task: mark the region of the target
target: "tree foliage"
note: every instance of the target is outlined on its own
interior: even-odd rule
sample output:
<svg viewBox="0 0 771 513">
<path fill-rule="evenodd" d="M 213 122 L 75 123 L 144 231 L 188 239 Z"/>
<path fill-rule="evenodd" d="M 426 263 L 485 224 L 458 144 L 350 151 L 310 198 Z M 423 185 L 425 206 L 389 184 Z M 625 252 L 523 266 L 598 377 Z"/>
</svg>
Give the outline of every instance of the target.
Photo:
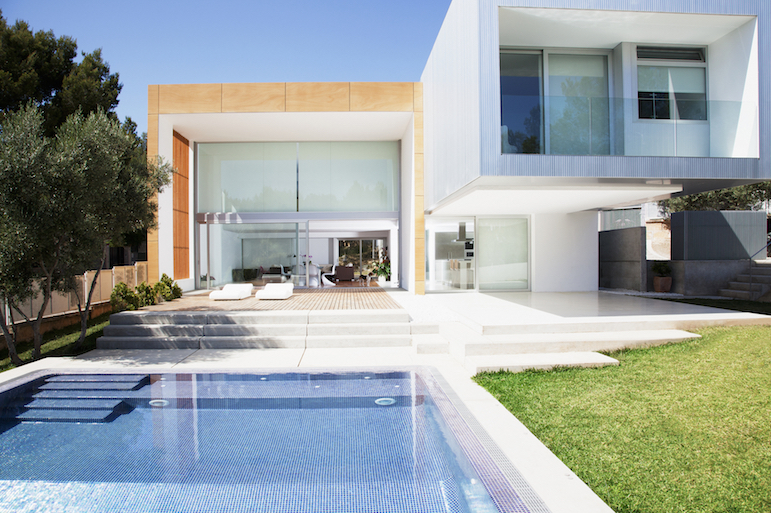
<svg viewBox="0 0 771 513">
<path fill-rule="evenodd" d="M 109 65 L 103 61 L 100 50 L 82 54 L 82 60 L 76 64 L 77 46 L 75 40 L 67 36 L 57 37 L 50 31 L 33 33 L 27 23 L 21 20 L 10 26 L 0 12 L 0 110 L 4 113 L 17 111 L 31 101 L 43 109 L 45 134 L 52 137 L 58 127 L 71 115 L 79 111 L 87 114 L 101 109 L 111 115 L 118 104 L 118 96 L 122 87 L 117 73 L 110 73 Z"/>
<path fill-rule="evenodd" d="M 706 210 L 710 211 L 731 210 L 757 210 L 763 208 L 763 202 L 771 200 L 771 182 L 760 183 L 701 193 L 660 201 L 659 206 L 662 212 L 667 216 L 674 212 L 687 211 L 699 211 Z"/>
<path fill-rule="evenodd" d="M 55 137 L 46 137 L 42 108 L 32 104 L 8 115 L 0 127 L 0 208 L 5 214 L 0 221 L 0 291 L 8 302 L 33 328 L 36 359 L 40 354 L 42 316 L 53 291 L 75 292 L 81 316 L 83 335 L 94 287 L 86 294 L 77 278 L 89 269 L 102 269 L 105 243 L 121 241 L 123 234 L 153 226 L 156 205 L 151 198 L 170 180 L 170 167 L 162 163 L 148 163 L 143 142 L 136 134 L 136 126 L 129 121 L 122 125 L 100 109 L 90 114 L 77 113 L 70 116 L 56 131 Z M 37 311 L 28 315 L 21 306 L 22 302 L 38 295 L 43 296 Z M 10 352 L 14 353 L 15 341 L 11 339 L 5 318 L 3 329 Z"/>
</svg>

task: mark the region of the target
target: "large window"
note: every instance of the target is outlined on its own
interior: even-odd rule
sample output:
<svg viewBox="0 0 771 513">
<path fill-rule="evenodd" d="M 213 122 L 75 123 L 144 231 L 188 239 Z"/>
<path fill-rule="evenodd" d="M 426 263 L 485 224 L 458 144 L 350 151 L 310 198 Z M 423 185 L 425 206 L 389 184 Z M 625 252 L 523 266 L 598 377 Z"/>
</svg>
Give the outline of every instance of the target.
<svg viewBox="0 0 771 513">
<path fill-rule="evenodd" d="M 290 143 L 203 143 L 198 145 L 197 174 L 197 212 L 386 212 L 398 210 L 398 186 L 399 152 L 397 142 L 294 142 Z"/>
<path fill-rule="evenodd" d="M 501 87 L 502 153 L 541 153 L 565 155 L 610 155 L 610 119 L 608 58 L 605 54 L 502 51 L 500 55 Z"/>
<path fill-rule="evenodd" d="M 638 109 L 640 119 L 673 120 L 707 120 L 706 65 L 702 49 L 689 49 L 638 47 L 637 53 L 638 61 L 637 75 L 638 89 Z"/>
</svg>

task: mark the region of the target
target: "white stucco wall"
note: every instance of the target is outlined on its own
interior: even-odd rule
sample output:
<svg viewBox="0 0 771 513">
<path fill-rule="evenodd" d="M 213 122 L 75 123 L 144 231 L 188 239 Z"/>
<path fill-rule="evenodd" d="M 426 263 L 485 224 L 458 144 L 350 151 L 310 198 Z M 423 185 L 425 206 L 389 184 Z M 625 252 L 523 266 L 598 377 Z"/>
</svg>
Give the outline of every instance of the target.
<svg viewBox="0 0 771 513">
<path fill-rule="evenodd" d="M 159 263 L 159 276 L 165 273 L 174 280 L 173 227 L 173 188 L 170 184 L 158 195 L 158 241 Z M 173 124 L 164 116 L 159 116 L 158 147 L 159 155 L 168 163 L 173 163 Z"/>
<path fill-rule="evenodd" d="M 598 223 L 597 212 L 592 211 L 570 214 L 534 214 L 531 219 L 531 291 L 536 292 L 559 292 L 592 291 L 598 290 Z"/>
<path fill-rule="evenodd" d="M 399 249 L 390 248 L 392 268 L 397 267 L 400 287 L 411 291 L 415 291 L 415 266 L 414 243 L 415 233 L 414 184 L 415 180 L 414 167 L 414 122 L 409 122 L 401 141 L 400 184 L 401 188 L 399 230 Z M 397 250 L 400 257 L 398 261 L 394 263 L 394 255 Z"/>
</svg>

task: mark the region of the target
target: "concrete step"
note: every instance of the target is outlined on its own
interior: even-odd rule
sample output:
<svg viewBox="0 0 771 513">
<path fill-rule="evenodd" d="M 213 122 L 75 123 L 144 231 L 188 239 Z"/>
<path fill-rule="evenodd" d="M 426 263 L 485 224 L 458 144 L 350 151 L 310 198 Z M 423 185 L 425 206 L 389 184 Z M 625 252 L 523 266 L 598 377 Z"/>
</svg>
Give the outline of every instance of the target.
<svg viewBox="0 0 771 513">
<path fill-rule="evenodd" d="M 126 311 L 113 314 L 110 317 L 110 325 L 130 325 L 139 324 L 178 325 L 185 324 L 202 325 L 207 323 L 207 313 L 185 312 L 158 312 L 136 311 Z"/>
<path fill-rule="evenodd" d="M 331 310 L 327 311 L 321 310 L 308 312 L 308 324 L 345 324 L 352 323 L 356 324 L 371 323 L 410 323 L 410 318 L 409 313 L 404 310 Z"/>
<path fill-rule="evenodd" d="M 557 367 L 597 367 L 611 365 L 618 365 L 619 361 L 596 352 L 565 352 L 563 353 L 539 353 L 512 355 L 480 356 L 468 357 L 464 359 L 464 365 L 468 371 L 474 374 L 482 372 L 493 372 L 504 370 L 515 372 L 520 372 L 531 369 L 551 370 Z"/>
<path fill-rule="evenodd" d="M 728 283 L 728 289 L 734 290 L 745 291 L 750 291 L 761 292 L 765 288 L 764 284 L 753 280 L 752 285 L 748 282 L 732 281 Z"/>
<path fill-rule="evenodd" d="M 560 333 L 543 333 L 508 335 L 488 335 L 474 338 L 467 341 L 462 349 L 461 356 L 485 356 L 519 354 L 554 353 L 597 351 L 611 351 L 625 348 L 649 346 L 700 337 L 698 335 L 680 330 L 639 330 L 637 331 Z"/>
<path fill-rule="evenodd" d="M 752 274 L 752 283 L 758 283 L 767 284 L 771 285 L 771 274 L 766 275 L 762 275 Z M 737 276 L 735 280 L 736 282 L 749 283 L 750 281 L 750 274 L 742 274 Z"/>
<path fill-rule="evenodd" d="M 406 335 L 378 335 L 356 336 L 332 335 L 324 335 L 308 336 L 306 339 L 306 348 L 348 348 L 371 347 L 408 347 L 412 345 L 412 336 L 408 334 Z M 377 362 L 372 363 L 377 365 Z"/>
<path fill-rule="evenodd" d="M 740 290 L 728 289 L 720 289 L 719 294 L 721 296 L 735 299 L 751 301 L 756 299 L 760 296 L 757 292 L 753 292 Z"/>
<path fill-rule="evenodd" d="M 436 334 L 440 334 L 440 325 L 438 324 L 417 322 L 410 322 L 410 329 L 412 334 L 415 335 Z"/>
<path fill-rule="evenodd" d="M 278 324 L 307 324 L 308 320 L 308 311 L 265 311 L 263 312 L 209 312 L 206 324 L 246 324 L 250 325 L 263 324 L 277 325 Z"/>
<path fill-rule="evenodd" d="M 449 342 L 442 336 L 438 334 L 412 334 L 412 342 L 417 354 L 445 354 L 449 353 Z"/>
<path fill-rule="evenodd" d="M 199 341 L 201 337 L 150 337 L 120 336 L 114 337 L 108 336 L 104 336 L 97 339 L 96 346 L 99 349 L 200 349 Z"/>
<path fill-rule="evenodd" d="M 411 331 L 409 323 L 397 323 L 393 322 L 387 323 L 373 322 L 371 323 L 328 323 L 314 324 L 312 323 L 307 326 L 308 336 L 353 336 L 357 335 L 361 336 L 382 335 L 410 335 Z"/>
<path fill-rule="evenodd" d="M 253 337 L 294 336 L 306 336 L 308 327 L 304 324 L 211 324 L 203 327 L 203 337 L 238 337 L 242 336 Z"/>
<path fill-rule="evenodd" d="M 200 339 L 200 349 L 232 349 L 255 348 L 305 348 L 306 342 L 306 337 L 304 334 L 300 336 L 289 336 L 285 335 L 273 336 L 205 336 Z"/>
<path fill-rule="evenodd" d="M 114 325 L 110 324 L 104 328 L 104 336 L 109 337 L 199 337 L 204 335 L 204 325 L 182 324 L 178 325 L 172 324 L 120 324 Z"/>
</svg>

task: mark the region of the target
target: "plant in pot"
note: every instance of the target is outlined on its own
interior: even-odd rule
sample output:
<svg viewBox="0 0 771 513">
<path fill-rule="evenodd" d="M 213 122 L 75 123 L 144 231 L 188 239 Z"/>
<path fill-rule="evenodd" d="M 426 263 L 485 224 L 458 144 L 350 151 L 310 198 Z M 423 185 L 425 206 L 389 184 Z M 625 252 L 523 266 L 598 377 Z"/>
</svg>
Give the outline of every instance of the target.
<svg viewBox="0 0 771 513">
<path fill-rule="evenodd" d="M 670 292 L 672 283 L 671 268 L 668 262 L 664 261 L 655 261 L 652 265 L 652 270 L 655 275 L 653 279 L 654 291 L 657 292 Z"/>
<path fill-rule="evenodd" d="M 390 262 L 380 261 L 373 269 L 375 273 L 378 277 L 378 283 L 380 286 L 384 286 L 386 281 L 387 276 L 389 276 L 391 272 L 390 269 Z"/>
</svg>

